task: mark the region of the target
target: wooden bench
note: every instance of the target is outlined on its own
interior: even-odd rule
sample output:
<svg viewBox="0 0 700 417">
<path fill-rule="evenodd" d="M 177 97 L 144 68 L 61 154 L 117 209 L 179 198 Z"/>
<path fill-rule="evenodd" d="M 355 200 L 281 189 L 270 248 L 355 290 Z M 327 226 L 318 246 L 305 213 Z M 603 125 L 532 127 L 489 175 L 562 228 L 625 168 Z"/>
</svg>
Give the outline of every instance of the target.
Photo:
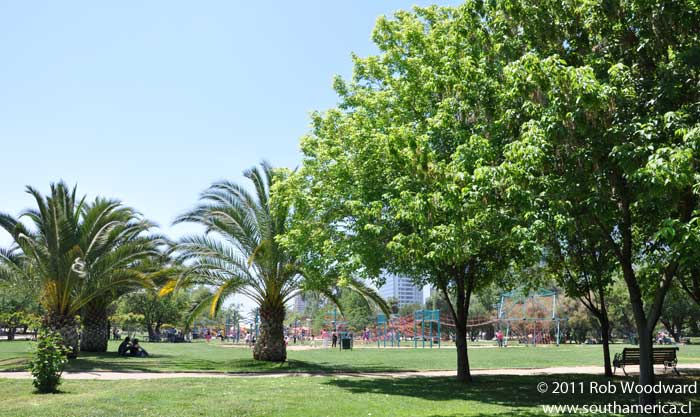
<svg viewBox="0 0 700 417">
<path fill-rule="evenodd" d="M 664 370 L 670 368 L 678 375 L 680 375 L 676 367 L 677 363 L 677 355 L 678 347 L 664 347 L 660 348 L 652 348 L 652 361 L 653 365 L 664 365 Z M 621 368 L 626 376 L 625 365 L 640 365 L 640 348 L 624 348 L 622 352 L 615 355 L 613 362 L 616 371 L 617 368 Z"/>
</svg>

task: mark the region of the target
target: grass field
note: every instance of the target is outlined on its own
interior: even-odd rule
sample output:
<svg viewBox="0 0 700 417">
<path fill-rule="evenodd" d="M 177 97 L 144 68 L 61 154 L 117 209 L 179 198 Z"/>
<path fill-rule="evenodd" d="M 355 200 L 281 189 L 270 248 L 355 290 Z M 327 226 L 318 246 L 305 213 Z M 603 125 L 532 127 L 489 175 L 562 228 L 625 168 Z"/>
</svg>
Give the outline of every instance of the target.
<svg viewBox="0 0 700 417">
<path fill-rule="evenodd" d="M 117 343 L 110 342 L 110 352 L 101 354 L 81 353 L 77 360 L 70 361 L 67 370 L 72 371 L 98 370 L 156 372 L 179 371 L 262 372 L 367 372 L 421 370 L 453 370 L 456 365 L 456 353 L 454 348 L 432 349 L 384 349 L 368 348 L 345 351 L 323 349 L 288 351 L 288 363 L 278 364 L 253 361 L 250 349 L 239 347 L 228 347 L 217 342 L 199 342 L 183 344 L 153 343 L 143 343 L 144 348 L 152 355 L 148 358 L 119 357 L 115 354 Z M 512 347 L 504 349 L 484 348 L 469 349 L 470 363 L 473 369 L 514 368 L 532 368 L 556 366 L 602 365 L 602 347 L 594 345 L 560 345 L 562 346 Z M 25 370 L 34 344 L 28 341 L 0 342 L 0 371 Z M 700 363 L 700 345 L 681 346 L 679 353 L 679 363 Z M 612 353 L 623 350 L 624 345 L 613 345 Z"/>
<path fill-rule="evenodd" d="M 153 381 L 65 381 L 59 394 L 39 395 L 33 394 L 30 380 L 0 380 L 0 416 L 14 417 L 163 416 L 245 416 L 249 417 L 266 416 L 304 417 L 315 416 L 358 416 L 381 417 L 411 416 L 420 417 L 493 416 L 545 416 L 541 404 L 606 404 L 615 401 L 626 404 L 635 404 L 636 395 L 569 395 L 555 396 L 538 393 L 536 387 L 543 377 L 481 376 L 471 385 L 460 385 L 450 378 L 408 378 L 392 379 L 348 377 L 344 378 L 316 377 L 201 379 L 172 379 Z M 679 395 L 658 397 L 660 401 L 685 403 L 692 400 L 694 409 L 700 408 L 700 397 Z M 602 381 L 600 377 L 578 376 L 547 377 L 547 381 L 578 382 Z"/>
<path fill-rule="evenodd" d="M 546 416 L 542 404 L 634 404 L 637 399 L 635 394 L 594 395 L 588 394 L 550 395 L 537 393 L 538 383 L 603 381 L 602 377 L 581 375 L 531 376 L 477 376 L 473 384 L 463 385 L 448 377 L 375 378 L 367 377 L 335 377 L 329 375 L 314 377 L 248 378 L 212 378 L 103 381 L 87 380 L 64 380 L 59 394 L 35 395 L 30 380 L 0 379 L 0 417 L 33 417 L 200 416 L 365 416 L 369 417 L 390 416 L 443 417 L 470 416 Z M 218 342 L 187 344 L 143 344 L 153 355 L 148 358 L 121 358 L 112 353 L 102 354 L 82 353 L 79 359 L 71 361 L 68 369 L 74 371 L 100 370 L 152 372 L 175 371 L 282 372 L 307 371 L 386 371 L 455 369 L 456 355 L 454 348 L 434 349 L 385 349 L 367 348 L 344 351 L 325 349 L 289 351 L 289 362 L 281 365 L 253 362 L 250 349 L 229 347 Z M 472 368 L 535 367 L 589 365 L 600 365 L 602 356 L 600 346 L 561 345 L 563 346 L 515 347 L 504 349 L 474 348 L 469 351 Z M 33 346 L 33 342 L 0 342 L 0 370 L 24 370 Z M 700 345 L 680 348 L 680 363 L 700 363 Z M 661 402 L 691 403 L 696 410 L 700 409 L 700 395 L 659 396 Z M 686 373 L 682 379 L 662 377 L 666 382 L 688 384 L 700 380 L 699 375 Z M 614 345 L 613 352 L 621 351 L 624 345 Z M 110 344 L 110 350 L 116 350 L 116 344 Z"/>
</svg>

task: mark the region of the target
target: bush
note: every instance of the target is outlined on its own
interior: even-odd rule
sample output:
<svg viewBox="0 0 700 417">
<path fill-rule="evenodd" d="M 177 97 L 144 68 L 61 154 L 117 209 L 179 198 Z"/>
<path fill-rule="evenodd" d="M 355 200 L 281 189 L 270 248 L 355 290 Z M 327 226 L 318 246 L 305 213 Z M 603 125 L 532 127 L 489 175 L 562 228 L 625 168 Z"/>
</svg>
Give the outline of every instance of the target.
<svg viewBox="0 0 700 417">
<path fill-rule="evenodd" d="M 38 343 L 34 358 L 30 363 L 30 369 L 33 376 L 33 383 L 39 393 L 52 393 L 56 392 L 60 382 L 61 375 L 67 361 L 66 357 L 68 350 L 64 345 L 61 336 L 56 332 L 45 328 L 39 329 L 38 339 Z"/>
</svg>

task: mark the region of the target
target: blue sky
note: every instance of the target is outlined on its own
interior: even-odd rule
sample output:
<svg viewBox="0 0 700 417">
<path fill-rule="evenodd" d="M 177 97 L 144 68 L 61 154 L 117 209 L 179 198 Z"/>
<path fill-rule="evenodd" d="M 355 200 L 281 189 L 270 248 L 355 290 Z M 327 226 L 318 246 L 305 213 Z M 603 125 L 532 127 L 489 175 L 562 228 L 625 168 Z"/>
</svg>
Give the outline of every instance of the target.
<svg viewBox="0 0 700 417">
<path fill-rule="evenodd" d="M 187 226 L 170 227 L 173 218 L 195 204 L 199 192 L 217 179 L 241 180 L 241 172 L 265 158 L 277 166 L 295 167 L 300 161 L 298 140 L 308 129 L 310 111 L 327 109 L 337 102 L 331 86 L 333 74 L 351 75 L 351 52 L 366 56 L 376 51 L 369 38 L 377 16 L 416 5 L 435 3 L 431 1 L 369 1 L 226 2 L 0 2 L 0 53 L 3 59 L 0 71 L 0 211 L 16 214 L 33 203 L 23 190 L 28 183 L 46 192 L 49 183 L 61 179 L 78 186 L 79 193 L 119 198 L 162 226 L 173 237 L 188 232 Z M 0 245 L 8 245 L 9 237 L 0 231 Z"/>
</svg>

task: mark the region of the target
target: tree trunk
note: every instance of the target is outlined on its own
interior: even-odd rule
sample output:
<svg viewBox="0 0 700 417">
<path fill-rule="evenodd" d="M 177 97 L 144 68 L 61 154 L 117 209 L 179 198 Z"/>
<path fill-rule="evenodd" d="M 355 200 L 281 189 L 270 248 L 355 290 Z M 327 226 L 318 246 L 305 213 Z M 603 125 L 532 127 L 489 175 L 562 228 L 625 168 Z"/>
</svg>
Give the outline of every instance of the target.
<svg viewBox="0 0 700 417">
<path fill-rule="evenodd" d="M 607 317 L 607 313 L 603 313 L 606 315 L 600 320 L 601 328 L 601 335 L 603 347 L 605 377 L 613 377 L 613 373 L 611 361 L 610 350 L 610 325 L 609 321 Z"/>
<path fill-rule="evenodd" d="M 679 324 L 675 321 L 666 319 L 662 319 L 660 320 L 666 329 L 671 335 L 676 343 L 680 343 L 681 332 L 683 325 Z"/>
<path fill-rule="evenodd" d="M 69 359 L 73 359 L 77 357 L 79 352 L 79 342 L 78 325 L 75 317 L 48 313 L 43 319 L 44 326 L 59 333 L 63 340 L 64 345 L 69 349 L 67 356 Z"/>
<path fill-rule="evenodd" d="M 285 316 L 285 310 L 284 305 L 270 305 L 264 304 L 260 306 L 260 334 L 256 342 L 253 352 L 254 359 L 263 361 L 284 362 L 286 359 L 286 348 L 284 340 L 283 324 Z"/>
<path fill-rule="evenodd" d="M 651 330 L 649 332 L 646 328 L 639 332 L 640 362 L 640 371 L 639 382 L 641 386 L 653 385 L 655 381 L 654 371 L 652 357 L 652 351 L 653 347 Z M 651 404 L 655 404 L 656 400 L 655 394 L 651 393 L 647 394 L 642 393 L 639 398 L 640 404 L 644 405 Z"/>
<path fill-rule="evenodd" d="M 82 330 L 82 336 L 80 342 L 80 347 L 81 351 L 94 352 L 106 352 L 108 347 L 109 333 L 109 324 L 106 309 L 100 306 L 88 304 L 81 312 Z"/>
<path fill-rule="evenodd" d="M 159 342 L 160 340 L 160 335 L 158 331 L 153 327 L 153 323 L 147 323 L 147 328 L 149 340 L 151 342 Z M 158 325 L 155 327 L 157 328 L 160 326 Z"/>
<path fill-rule="evenodd" d="M 455 341 L 457 352 L 457 380 L 464 383 L 469 383 L 473 380 L 471 375 L 468 357 L 467 326 L 469 305 L 474 279 L 473 265 L 470 263 L 470 271 L 465 273 L 465 268 L 457 266 L 454 271 L 456 284 L 456 310 L 452 305 L 447 293 L 446 286 L 442 288 L 444 295 L 452 313 L 455 323 L 456 337 Z"/>
<path fill-rule="evenodd" d="M 457 325 L 456 326 L 456 337 L 455 341 L 457 352 L 457 377 L 458 381 L 467 383 L 472 381 L 472 377 L 470 373 L 468 354 L 466 323 L 465 321 L 459 322 L 456 321 Z"/>
<path fill-rule="evenodd" d="M 621 205 L 623 215 L 620 230 L 622 237 L 622 247 L 618 255 L 624 279 L 628 289 L 637 332 L 640 351 L 640 366 L 639 385 L 654 385 L 654 372 L 652 356 L 652 336 L 644 306 L 641 289 L 637 280 L 633 265 L 632 246 L 632 226 L 629 198 L 625 191 Z M 656 396 L 652 393 L 640 393 L 639 400 L 640 405 L 652 405 L 656 403 Z M 659 296 L 658 292 L 667 291 L 667 288 L 658 288 L 655 298 Z"/>
</svg>

